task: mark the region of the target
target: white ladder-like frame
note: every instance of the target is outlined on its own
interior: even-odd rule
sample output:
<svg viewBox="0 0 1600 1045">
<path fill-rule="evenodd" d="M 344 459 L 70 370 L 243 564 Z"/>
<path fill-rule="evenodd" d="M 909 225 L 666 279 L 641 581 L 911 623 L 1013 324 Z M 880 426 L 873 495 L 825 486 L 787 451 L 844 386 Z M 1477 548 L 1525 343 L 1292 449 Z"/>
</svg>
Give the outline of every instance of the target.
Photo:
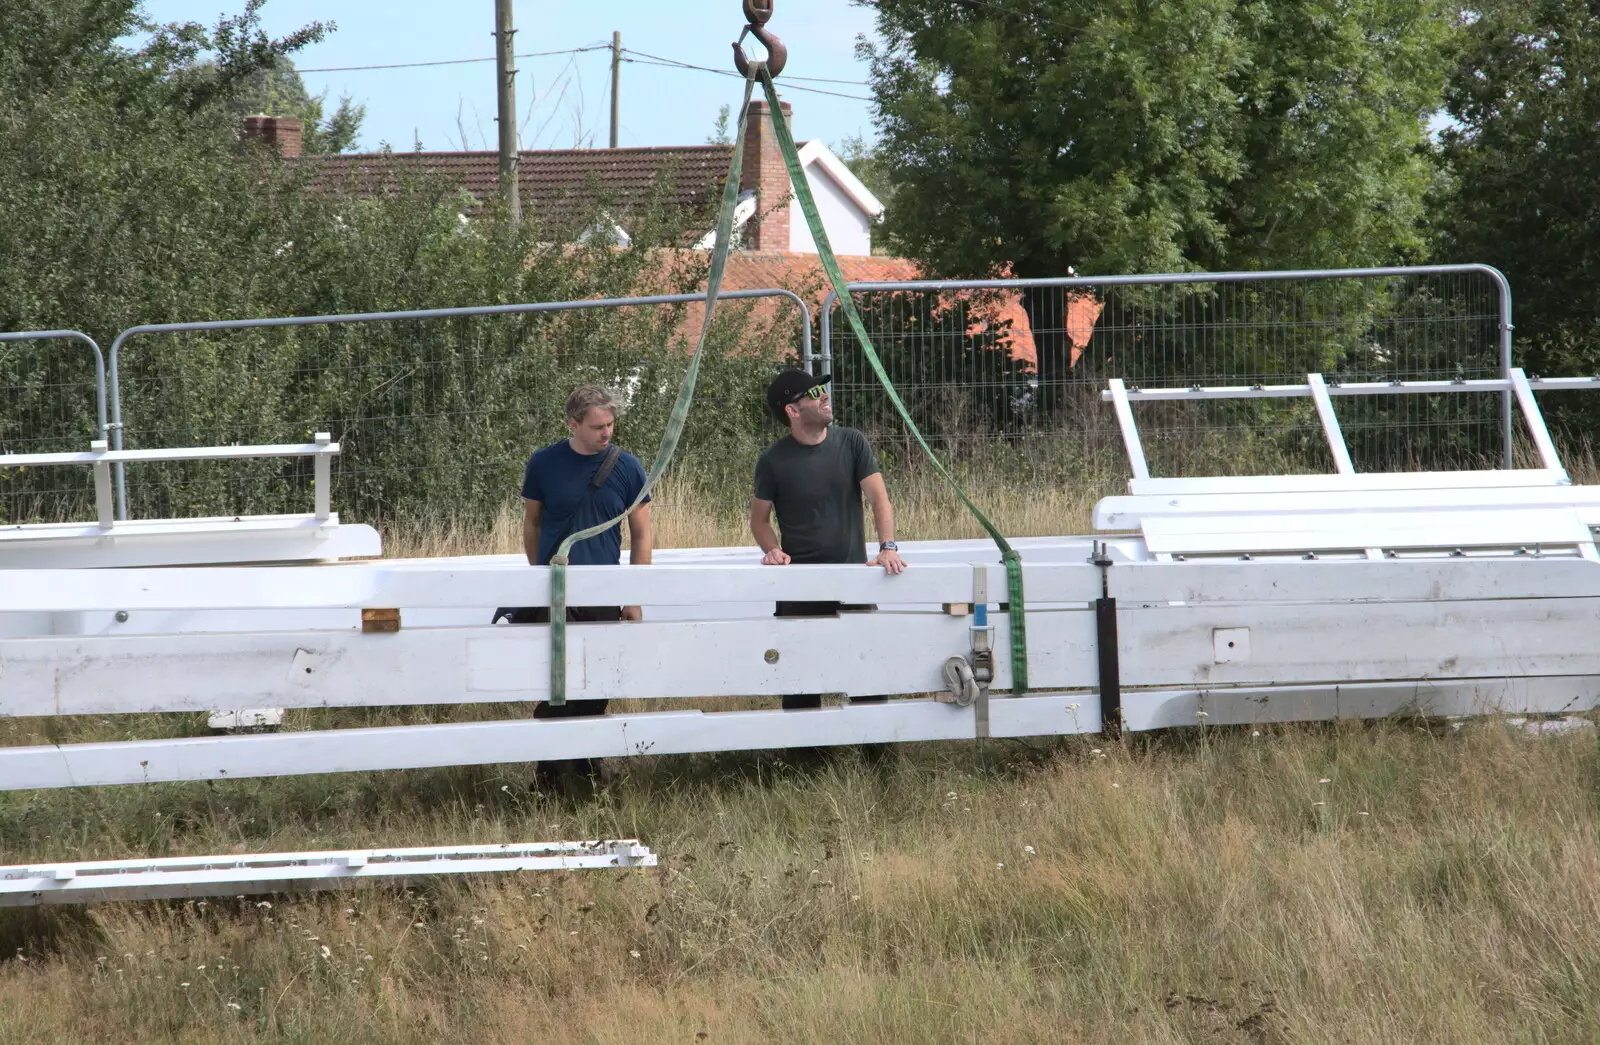
<svg viewBox="0 0 1600 1045">
<path fill-rule="evenodd" d="M 1600 503 L 1590 492 L 1572 487 L 1533 395 L 1533 388 L 1600 388 L 1590 377 L 1530 381 L 1521 369 L 1511 369 L 1506 379 L 1330 384 L 1319 374 L 1308 374 L 1306 384 L 1288 385 L 1131 389 L 1120 379 L 1112 379 L 1103 397 L 1113 405 L 1133 473 L 1128 496 L 1108 498 L 1096 507 L 1096 526 L 1105 529 L 1141 528 L 1156 561 L 1170 561 L 1174 554 L 1274 553 L 1346 550 L 1354 534 L 1370 539 L 1360 550 L 1371 560 L 1408 550 L 1458 545 L 1539 547 L 1545 544 L 1572 546 L 1585 558 L 1599 559 L 1591 528 L 1600 524 Z M 1482 471 L 1357 474 L 1333 408 L 1332 395 L 1512 391 L 1544 467 L 1537 469 Z M 1219 477 L 1164 479 L 1151 477 L 1132 409 L 1132 402 L 1312 397 L 1336 470 L 1332 475 Z"/>
<path fill-rule="evenodd" d="M 348 883 L 377 880 L 406 881 L 420 877 L 447 874 L 596 869 L 656 866 L 658 857 L 635 839 L 229 855 L 0 866 L 0 908 L 86 902 L 248 895 L 337 888 Z"/>
</svg>

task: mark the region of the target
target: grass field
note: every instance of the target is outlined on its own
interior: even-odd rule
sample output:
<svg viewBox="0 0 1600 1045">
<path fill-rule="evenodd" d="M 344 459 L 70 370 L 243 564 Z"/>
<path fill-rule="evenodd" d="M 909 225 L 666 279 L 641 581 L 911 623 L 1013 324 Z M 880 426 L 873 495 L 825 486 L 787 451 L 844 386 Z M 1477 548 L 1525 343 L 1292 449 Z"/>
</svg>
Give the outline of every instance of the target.
<svg viewBox="0 0 1600 1045">
<path fill-rule="evenodd" d="M 0 1042 L 522 1043 L 556 1038 L 585 1042 L 1588 1042 L 1600 1039 L 1600 749 L 1590 728 L 1534 737 L 1505 722 L 1400 721 L 1196 730 L 1126 738 L 904 746 L 878 766 L 849 749 L 801 766 L 767 753 L 612 760 L 596 794 L 564 799 L 532 791 L 529 765 L 0 795 L 3 861 L 638 836 L 662 857 L 658 869 L 456 879 L 308 896 L 101 905 L 87 910 L 0 911 Z M 656 518 L 663 545 L 745 543 L 742 518 L 685 487 L 663 489 Z M 1089 496 L 1022 491 L 987 498 L 1003 528 L 1017 534 L 1083 530 Z M 391 553 L 514 551 L 512 515 L 490 533 L 437 525 L 391 539 Z M 124 736 L 130 726 L 118 719 L 0 720 L 0 744 Z M 974 532 L 927 489 L 897 494 L 903 532 L 932 537 Z M 526 714 L 526 707 L 381 712 L 387 721 Z M 194 732 L 194 716 L 162 716 L 143 732 Z M 349 722 L 355 713 L 321 712 L 294 724 Z"/>
</svg>

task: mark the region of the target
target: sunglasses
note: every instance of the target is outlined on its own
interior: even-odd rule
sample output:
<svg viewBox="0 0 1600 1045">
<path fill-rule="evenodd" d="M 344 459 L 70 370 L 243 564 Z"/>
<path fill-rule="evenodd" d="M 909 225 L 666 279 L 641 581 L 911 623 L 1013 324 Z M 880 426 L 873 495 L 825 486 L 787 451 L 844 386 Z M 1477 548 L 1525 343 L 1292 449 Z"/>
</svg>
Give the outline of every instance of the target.
<svg viewBox="0 0 1600 1045">
<path fill-rule="evenodd" d="M 813 386 L 798 394 L 790 402 L 797 403 L 804 398 L 809 398 L 813 400 L 820 400 L 827 393 L 822 385 Z"/>
</svg>

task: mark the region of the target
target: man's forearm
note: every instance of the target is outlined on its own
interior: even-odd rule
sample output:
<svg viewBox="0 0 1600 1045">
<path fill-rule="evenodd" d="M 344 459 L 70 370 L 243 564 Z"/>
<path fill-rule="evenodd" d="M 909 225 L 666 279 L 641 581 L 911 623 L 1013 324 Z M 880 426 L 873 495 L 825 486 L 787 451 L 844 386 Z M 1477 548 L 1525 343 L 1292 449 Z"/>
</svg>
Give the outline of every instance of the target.
<svg viewBox="0 0 1600 1045">
<path fill-rule="evenodd" d="M 540 527 L 536 525 L 529 525 L 525 523 L 523 529 L 523 543 L 525 554 L 530 565 L 537 565 L 540 533 Z"/>
<path fill-rule="evenodd" d="M 880 543 L 895 540 L 895 529 L 893 511 L 889 498 L 885 496 L 874 501 L 872 505 L 875 525 Z"/>
<path fill-rule="evenodd" d="M 770 519 L 764 520 L 751 519 L 751 531 L 758 545 L 763 553 L 767 553 L 778 547 L 780 542 L 772 525 Z"/>
</svg>

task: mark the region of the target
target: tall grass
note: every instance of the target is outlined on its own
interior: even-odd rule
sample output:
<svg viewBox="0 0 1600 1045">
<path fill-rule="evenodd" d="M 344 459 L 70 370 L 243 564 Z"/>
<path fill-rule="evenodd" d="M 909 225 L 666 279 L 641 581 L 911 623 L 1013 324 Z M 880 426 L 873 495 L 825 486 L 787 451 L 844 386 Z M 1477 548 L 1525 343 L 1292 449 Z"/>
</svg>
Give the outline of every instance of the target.
<svg viewBox="0 0 1600 1045">
<path fill-rule="evenodd" d="M 3 796 L 0 804 L 9 858 L 640 835 L 663 857 L 655 871 L 461 878 L 316 896 L 115 904 L 0 919 L 0 1041 L 525 1042 L 558 1032 L 581 1041 L 1060 1041 L 1381 1042 L 1590 1041 L 1600 1029 L 1600 861 L 1595 861 L 1597 754 L 1593 733 L 1533 738 L 1493 721 L 1454 732 L 1395 722 L 1294 727 L 1042 744 L 919 745 L 876 770 L 847 753 L 806 770 L 760 755 L 642 759 L 621 763 L 593 800 L 562 803 L 529 791 L 525 766 Z"/>
</svg>

